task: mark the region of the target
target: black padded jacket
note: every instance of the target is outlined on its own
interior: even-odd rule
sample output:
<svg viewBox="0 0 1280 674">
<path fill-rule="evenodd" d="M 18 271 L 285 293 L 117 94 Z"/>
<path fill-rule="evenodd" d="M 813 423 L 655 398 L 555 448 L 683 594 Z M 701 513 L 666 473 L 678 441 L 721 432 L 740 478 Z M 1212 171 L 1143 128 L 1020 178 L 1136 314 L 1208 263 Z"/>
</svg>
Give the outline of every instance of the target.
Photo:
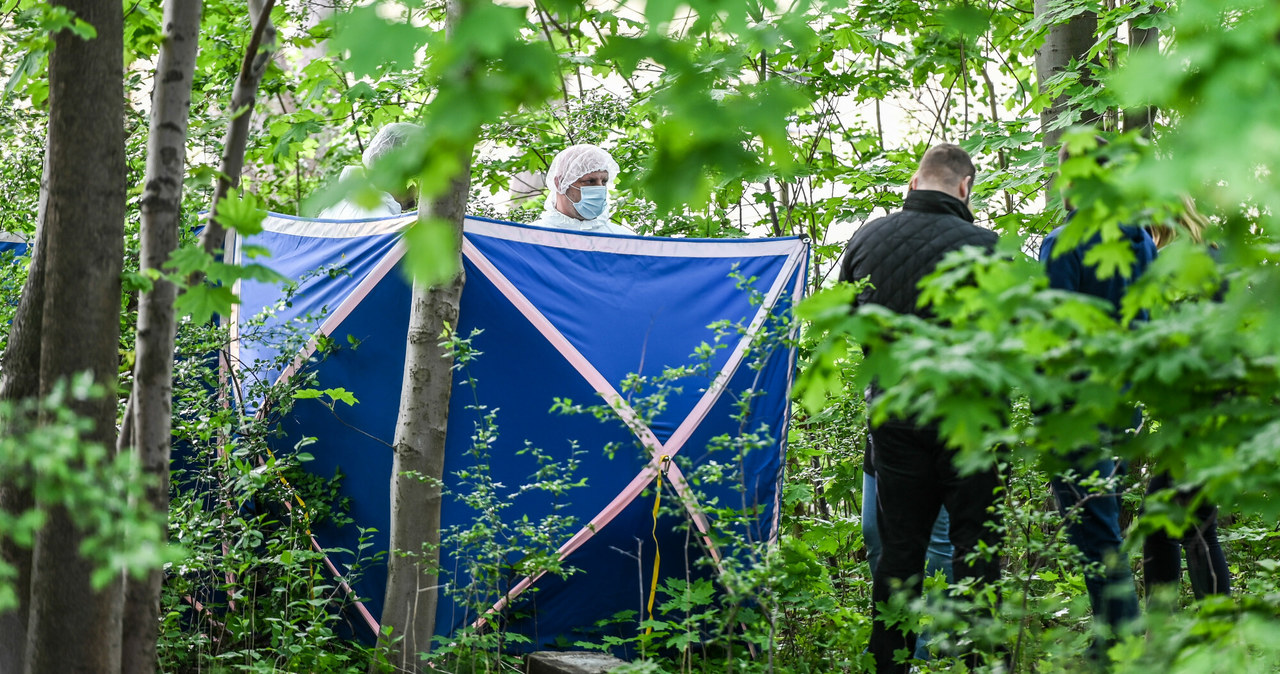
<svg viewBox="0 0 1280 674">
<path fill-rule="evenodd" d="M 881 305 L 898 313 L 931 316 L 929 309 L 917 307 L 919 282 L 930 273 L 947 253 L 968 246 L 978 246 L 992 251 L 999 237 L 994 232 L 974 225 L 972 213 L 962 201 L 946 193 L 929 190 L 914 190 L 908 193 L 902 210 L 864 225 L 850 238 L 841 264 L 840 281 L 854 281 L 869 277 L 871 285 L 855 299 L 854 306 L 870 303 Z M 869 437 L 864 457 L 864 469 L 868 475 L 874 475 L 872 446 Z M 869 388 L 868 397 L 874 394 Z"/>
<path fill-rule="evenodd" d="M 872 302 L 902 314 L 930 315 L 928 309 L 917 308 L 919 282 L 930 273 L 947 253 L 968 246 L 978 246 L 992 251 L 999 237 L 995 232 L 973 225 L 973 217 L 967 206 L 957 198 L 942 192 L 929 190 L 912 190 L 906 197 L 903 210 L 871 222 L 860 228 L 849 241 L 841 265 L 840 281 L 854 281 L 869 277 L 872 286 L 863 291 L 855 300 L 855 307 Z"/>
</svg>

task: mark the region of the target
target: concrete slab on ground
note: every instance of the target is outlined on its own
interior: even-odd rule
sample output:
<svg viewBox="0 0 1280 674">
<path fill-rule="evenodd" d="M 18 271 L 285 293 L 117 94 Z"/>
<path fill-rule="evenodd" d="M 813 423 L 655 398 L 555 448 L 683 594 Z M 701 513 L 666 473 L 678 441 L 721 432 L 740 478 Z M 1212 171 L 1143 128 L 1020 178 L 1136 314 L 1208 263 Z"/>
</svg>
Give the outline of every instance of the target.
<svg viewBox="0 0 1280 674">
<path fill-rule="evenodd" d="M 526 674 L 606 674 L 616 668 L 628 663 L 605 653 L 581 651 L 553 652 L 546 651 L 532 653 L 526 656 Z"/>
</svg>

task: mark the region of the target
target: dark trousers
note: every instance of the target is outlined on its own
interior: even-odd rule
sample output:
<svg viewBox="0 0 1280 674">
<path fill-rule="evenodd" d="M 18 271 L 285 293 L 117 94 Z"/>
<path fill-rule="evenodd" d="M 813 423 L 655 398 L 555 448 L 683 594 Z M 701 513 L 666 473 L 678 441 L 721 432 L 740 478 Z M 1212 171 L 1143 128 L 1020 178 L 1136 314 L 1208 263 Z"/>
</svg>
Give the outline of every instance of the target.
<svg viewBox="0 0 1280 674">
<path fill-rule="evenodd" d="M 1119 523 L 1121 500 L 1114 491 L 1091 492 L 1079 483 L 1094 474 L 1106 478 L 1119 475 L 1123 469 L 1113 459 L 1107 458 L 1088 464 L 1077 463 L 1073 468 L 1079 479 L 1068 481 L 1059 476 L 1050 481 L 1061 514 L 1070 518 L 1067 527 L 1068 539 L 1083 555 L 1090 567 L 1085 573 L 1085 582 L 1095 620 L 1107 627 L 1112 636 L 1140 615 L 1129 561 L 1121 556 L 1122 533 Z M 1100 653 L 1109 639 L 1104 639 L 1095 646 Z"/>
<path fill-rule="evenodd" d="M 1186 529 L 1181 538 L 1173 538 L 1163 529 L 1150 535 L 1144 543 L 1144 579 L 1149 597 L 1157 586 L 1176 586 L 1181 580 L 1181 553 L 1185 550 L 1188 574 L 1197 600 L 1211 594 L 1229 594 L 1231 587 L 1230 573 L 1217 534 L 1217 506 L 1203 501 L 1193 514 L 1191 526 Z M 1168 472 L 1162 472 L 1151 479 L 1147 491 L 1148 495 L 1174 486 Z M 1179 491 L 1173 500 L 1185 507 L 1194 499 L 1196 491 Z"/>
<path fill-rule="evenodd" d="M 995 503 L 999 479 L 996 468 L 961 477 L 952 463 L 953 452 L 946 448 L 934 429 L 892 424 L 885 424 L 870 430 L 876 451 L 874 459 L 878 491 L 877 510 L 883 553 L 873 575 L 873 623 L 869 648 L 875 659 L 877 672 L 908 672 L 908 666 L 894 662 L 897 651 L 909 654 L 915 650 L 916 635 L 897 626 L 890 627 L 881 620 L 879 605 L 890 600 L 896 585 L 911 598 L 921 595 L 926 555 L 933 526 L 941 505 L 950 513 L 950 538 L 954 548 L 953 564 L 956 580 L 977 579 L 979 585 L 997 581 L 1001 567 L 998 556 L 970 555 L 981 542 L 993 547 L 999 540 L 999 533 L 986 525 L 996 517 L 989 511 Z"/>
</svg>

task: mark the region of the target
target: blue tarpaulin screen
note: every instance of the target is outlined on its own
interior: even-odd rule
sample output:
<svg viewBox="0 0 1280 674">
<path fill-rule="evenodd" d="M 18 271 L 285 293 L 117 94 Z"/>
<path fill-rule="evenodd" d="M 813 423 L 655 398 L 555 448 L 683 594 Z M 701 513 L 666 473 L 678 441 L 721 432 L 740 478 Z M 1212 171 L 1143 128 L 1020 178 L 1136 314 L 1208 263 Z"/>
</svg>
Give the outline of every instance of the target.
<svg viewBox="0 0 1280 674">
<path fill-rule="evenodd" d="M 661 578 L 715 578 L 718 559 L 742 553 L 714 541 L 730 530 L 740 540 L 766 544 L 775 534 L 794 350 L 790 343 L 790 308 L 803 292 L 808 245 L 797 239 L 694 240 L 574 233 L 469 217 L 463 242 L 465 282 L 457 331 L 478 355 L 454 374 L 446 448 L 438 632 L 446 636 L 486 615 L 539 646 L 600 634 L 633 635 L 644 608 L 656 553 L 661 550 Z M 256 245 L 272 253 L 267 263 L 298 284 L 290 293 L 273 284 L 243 283 L 232 358 L 244 382 L 292 375 L 291 360 L 316 376 L 316 388 L 344 388 L 360 401 L 353 406 L 300 399 L 283 419 L 275 451 L 289 451 L 308 437 L 309 470 L 323 477 L 341 475 L 340 494 L 349 498 L 352 525 L 315 524 L 311 533 L 360 601 L 361 624 L 373 634 L 382 611 L 386 566 L 367 562 L 351 574 L 360 527 L 373 529 L 363 559 L 388 548 L 393 436 L 398 413 L 411 291 L 397 265 L 403 253 L 400 232 L 411 218 L 349 222 L 316 221 L 271 215 L 263 231 L 229 247 L 233 257 Z M 513 567 L 522 555 L 534 549 L 555 554 L 574 570 L 566 578 Z M 540 460 L 556 464 L 550 474 L 581 485 L 560 493 L 522 489 L 542 467 Z M 564 517 L 543 542 L 516 535 L 523 522 L 545 522 Z M 609 409 L 606 415 L 553 412 L 557 399 Z M 290 342 L 253 339 L 258 331 L 289 328 L 304 337 Z M 495 485 L 493 506 L 476 510 L 463 499 L 483 492 L 480 485 Z M 653 535 L 653 486 L 661 482 L 666 510 Z M 332 348 L 317 356 L 303 342 L 313 333 L 328 335 Z M 497 438 L 477 454 L 474 438 L 480 427 L 491 427 Z M 488 526 L 485 548 L 456 533 Z M 664 388 L 656 382 L 666 371 L 684 366 L 688 372 Z M 602 628 L 596 623 L 628 609 L 636 616 Z M 647 379 L 638 392 L 623 386 L 635 374 Z M 722 480 L 690 479 L 710 468 Z M 733 508 L 746 517 L 725 518 L 716 508 Z M 501 567 L 478 579 L 471 569 Z"/>
</svg>

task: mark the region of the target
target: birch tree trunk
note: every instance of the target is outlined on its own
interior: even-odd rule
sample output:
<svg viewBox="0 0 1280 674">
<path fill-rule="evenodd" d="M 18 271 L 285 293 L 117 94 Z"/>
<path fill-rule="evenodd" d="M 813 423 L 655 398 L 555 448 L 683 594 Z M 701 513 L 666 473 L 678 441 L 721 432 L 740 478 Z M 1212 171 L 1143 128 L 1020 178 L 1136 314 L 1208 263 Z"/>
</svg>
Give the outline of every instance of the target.
<svg viewBox="0 0 1280 674">
<path fill-rule="evenodd" d="M 161 270 L 178 244 L 187 133 L 192 83 L 198 45 L 202 0 L 165 0 L 163 23 L 165 34 L 158 58 L 148 143 L 147 165 L 141 204 L 141 270 Z M 169 502 L 169 471 L 172 404 L 172 378 L 176 325 L 174 305 L 177 287 L 165 278 L 157 278 L 151 290 L 141 293 L 138 314 L 133 399 L 126 414 L 132 414 L 132 441 L 145 474 L 152 480 L 147 493 L 148 504 L 158 513 L 167 515 Z M 143 579 L 126 579 L 123 626 L 122 672 L 126 674 L 151 674 L 157 670 L 156 644 L 158 636 L 162 569 L 154 569 Z"/>
<path fill-rule="evenodd" d="M 461 263 L 462 227 L 469 193 L 472 146 L 459 151 L 458 171 L 445 192 L 420 211 L 418 226 L 434 226 L 424 220 L 434 217 L 448 222 L 453 227 L 457 275 L 449 283 L 431 288 L 414 281 L 399 413 L 394 439 L 394 458 L 391 482 L 391 522 L 388 576 L 382 620 L 383 629 L 391 628 L 386 642 L 395 671 L 422 672 L 420 653 L 430 651 L 438 602 L 438 573 L 443 469 L 453 370 L 453 352 L 440 342 L 447 326 L 456 326 L 461 293 L 465 281 Z M 448 0 L 446 24 L 449 40 L 466 7 L 466 0 Z"/>
<path fill-rule="evenodd" d="M 92 0 L 63 0 L 56 2 L 96 28 L 97 36 L 87 41 L 66 30 L 56 33 L 49 63 L 49 132 L 47 142 L 48 196 L 42 228 L 44 262 L 43 309 L 40 324 L 39 392 L 46 395 L 57 383 L 79 373 L 90 372 L 104 395 L 72 406 L 95 425 L 84 439 L 113 448 L 116 434 L 116 383 L 126 187 L 124 132 L 123 10 L 121 3 Z M 115 672 L 120 668 L 121 588 L 118 582 L 95 592 L 90 583 L 93 565 L 78 553 L 84 535 L 62 507 L 54 507 L 36 538 L 33 554 L 25 669 L 29 672 Z"/>
<path fill-rule="evenodd" d="M 447 326 L 456 325 L 464 276 L 461 272 L 446 285 L 430 287 L 414 282 L 400 405 L 395 435 L 391 498 L 390 554 L 382 626 L 391 628 L 391 658 L 398 671 L 419 672 L 419 653 L 430 650 L 438 601 L 437 589 L 444 455 L 453 371 L 453 352 L 440 342 Z M 462 173 L 453 180 L 448 192 L 430 203 L 430 213 L 453 224 L 455 240 L 460 243 L 470 180 L 469 156 Z M 421 221 L 416 226 L 429 226 Z"/>
<path fill-rule="evenodd" d="M 1049 79 L 1069 68 L 1073 58 L 1081 65 L 1081 77 L 1088 82 L 1089 74 L 1086 70 L 1085 58 L 1094 41 L 1094 34 L 1097 28 L 1097 15 L 1086 11 L 1064 22 L 1050 26 L 1044 43 L 1036 52 L 1036 63 L 1037 79 L 1042 89 Z M 1061 129 L 1050 128 L 1067 109 L 1068 97 L 1061 94 L 1040 112 L 1044 132 L 1044 149 L 1055 153 L 1060 143 Z M 1036 18 L 1042 16 L 1050 10 L 1053 0 L 1034 0 L 1034 10 Z M 1084 111 L 1079 122 L 1083 124 L 1095 124 L 1101 116 L 1091 111 Z"/>
</svg>

